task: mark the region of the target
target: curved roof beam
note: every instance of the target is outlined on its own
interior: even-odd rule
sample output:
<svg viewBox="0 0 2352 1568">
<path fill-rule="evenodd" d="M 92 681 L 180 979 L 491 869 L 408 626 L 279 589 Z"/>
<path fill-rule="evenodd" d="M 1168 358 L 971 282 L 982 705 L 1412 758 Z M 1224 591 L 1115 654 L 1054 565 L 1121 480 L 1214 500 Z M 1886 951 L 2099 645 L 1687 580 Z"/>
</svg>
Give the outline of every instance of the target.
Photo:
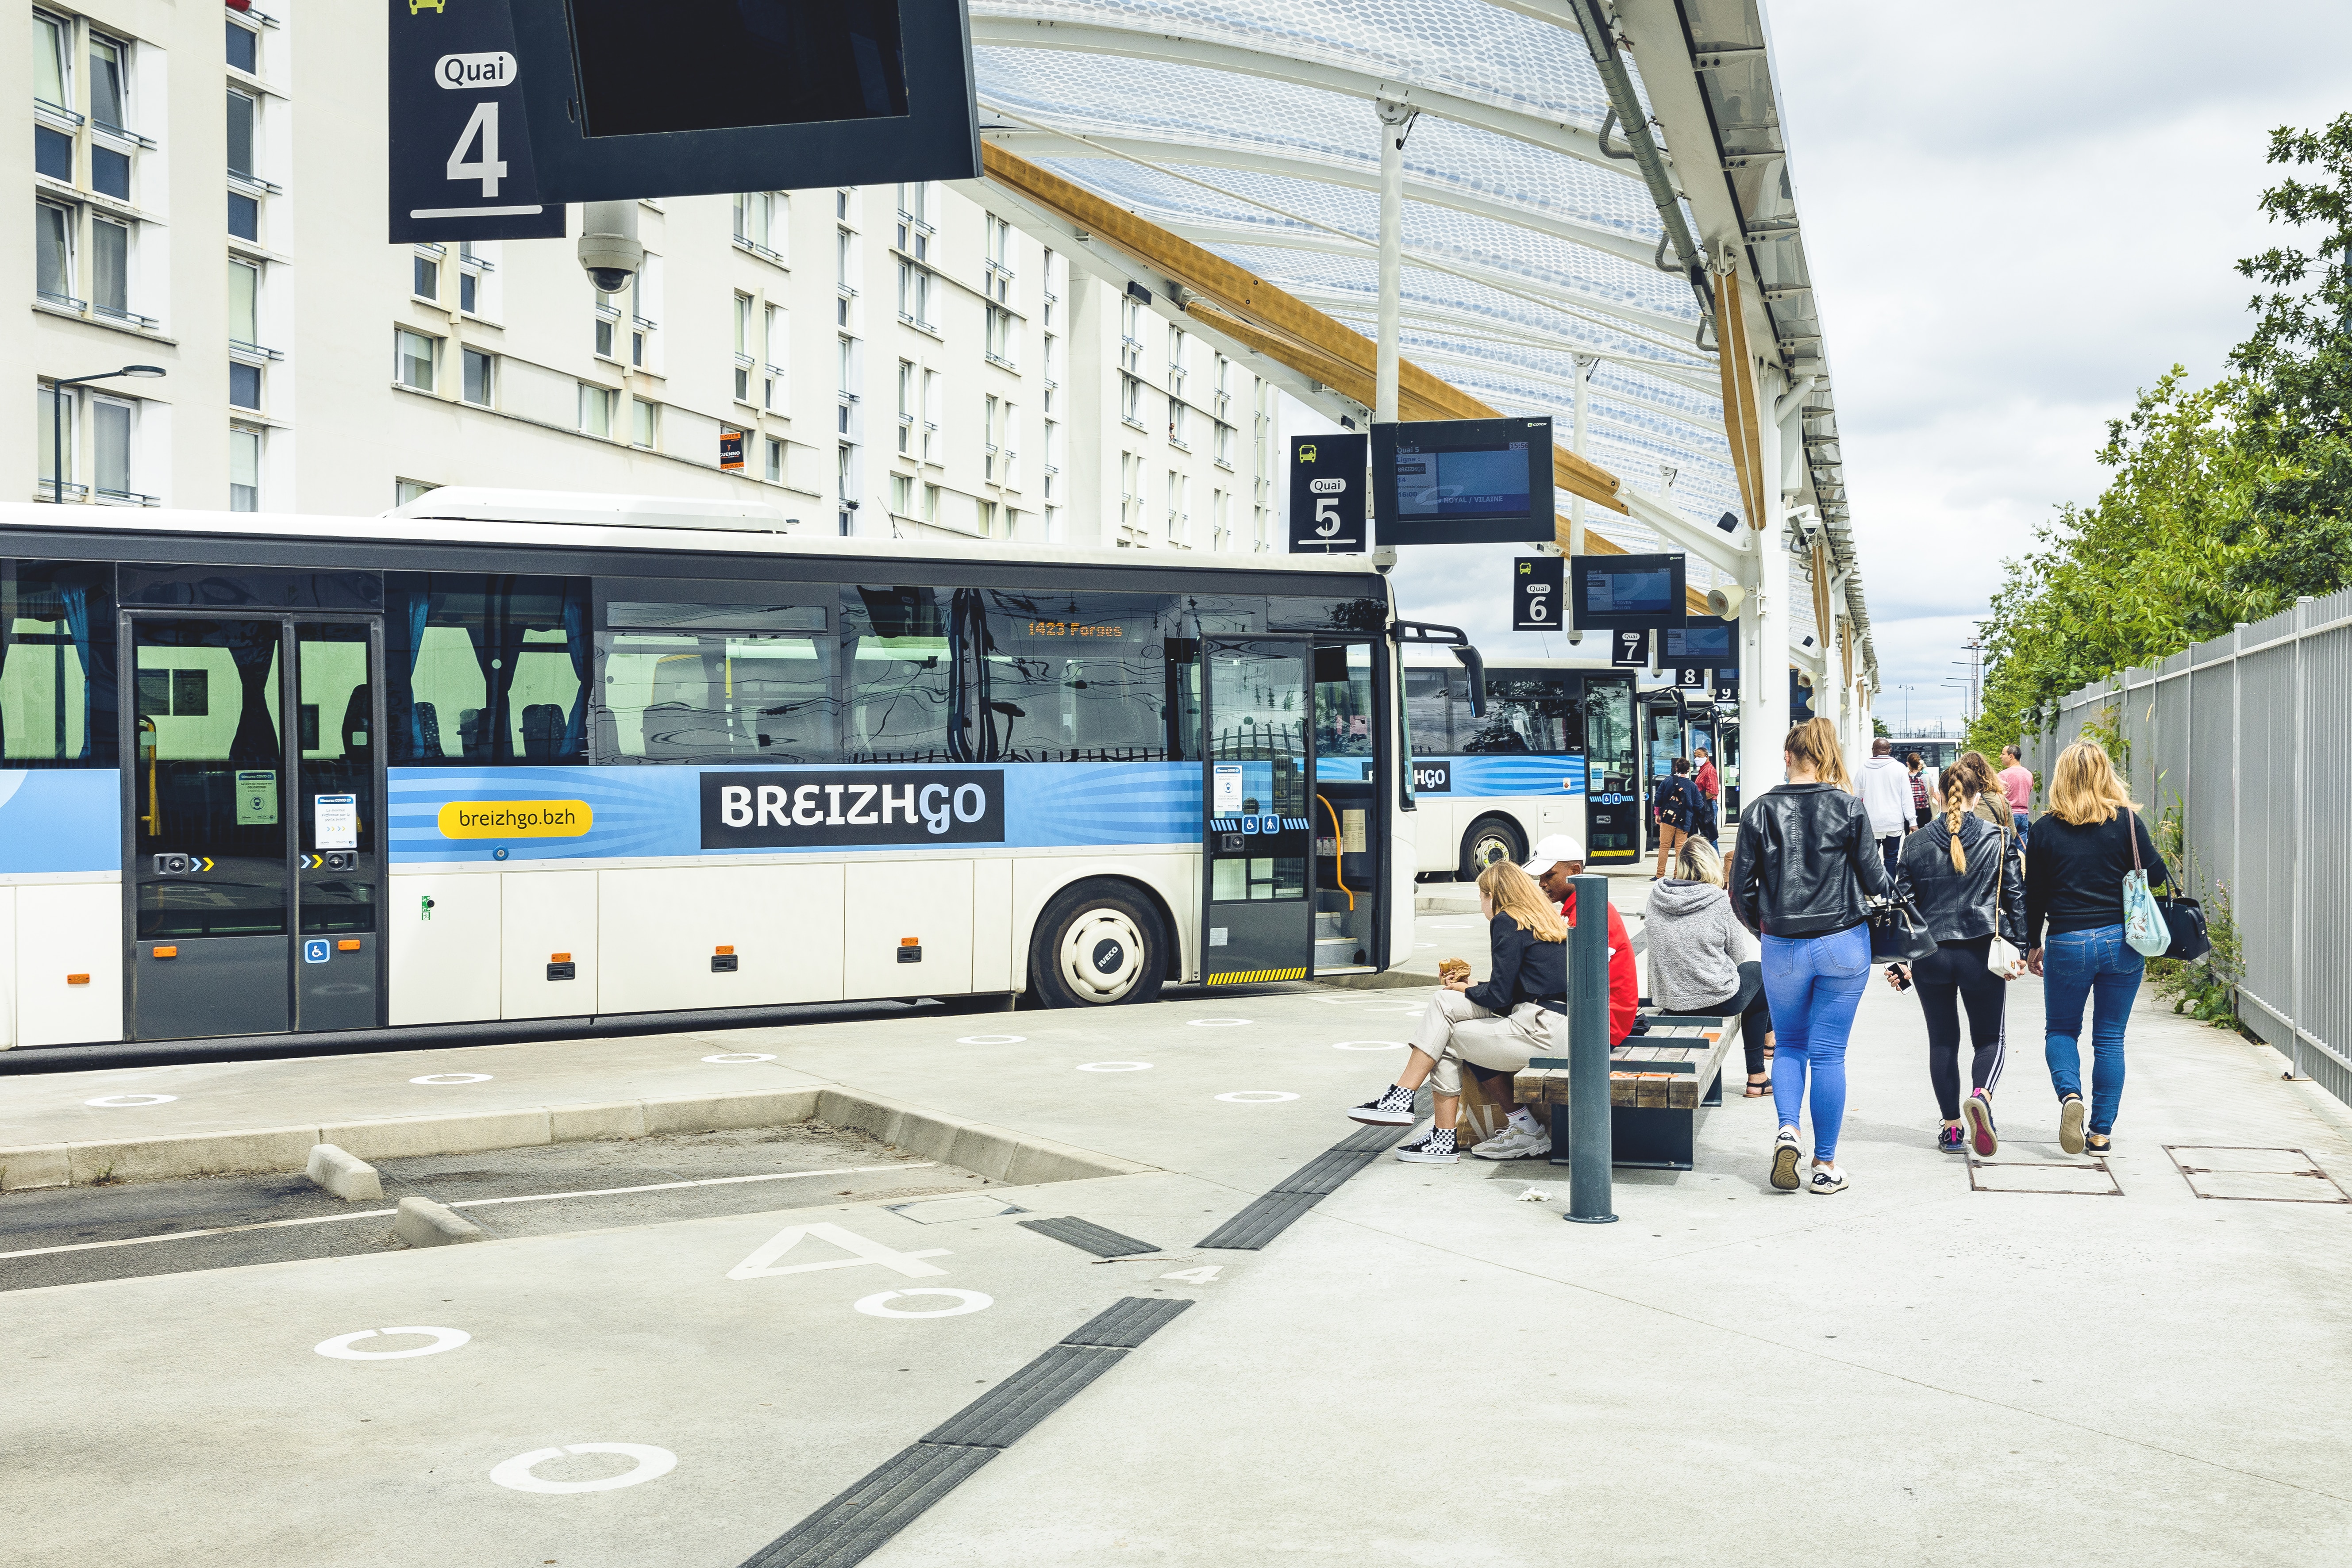
<svg viewBox="0 0 2352 1568">
<path fill-rule="evenodd" d="M 1713 399 L 1719 395 L 1719 379 L 1706 367 L 1676 364 L 1596 346 L 1574 335 L 1517 322 L 1499 322 L 1475 312 L 1408 299 L 1402 304 L 1403 323 L 1505 347 L 1531 346 L 1597 358 Z M 1356 317 L 1370 317 L 1376 307 L 1368 296 L 1307 284 L 1297 284 L 1289 291 L 1356 327 Z M 1720 432 L 1720 419 L 1699 418 L 1701 425 Z"/>
<path fill-rule="evenodd" d="M 1625 163 L 1604 155 L 1596 134 L 1576 124 L 1540 118 L 1406 80 L 1385 78 L 1336 66 L 1142 28 L 974 14 L 970 20 L 973 46 L 1054 49 L 1161 61 L 1301 84 L 1373 102 L 1384 99 L 1570 156 L 1622 178 L 1630 177 Z M 1367 141 L 1373 140 L 1374 125 L 1367 122 Z"/>
<path fill-rule="evenodd" d="M 1515 272 L 1454 255 L 1408 246 L 1402 252 L 1407 267 L 1418 266 L 1515 293 L 1544 288 L 1558 293 L 1564 307 L 1608 317 L 1668 339 L 1687 339 L 1694 325 L 1691 320 L 1570 291 L 1540 275 Z M 1162 213 L 1152 215 L 1152 221 L 1168 231 L 1204 246 L 1233 245 L 1370 258 L 1378 253 L 1373 242 L 1263 225 L 1184 218 Z"/>
<path fill-rule="evenodd" d="M 1022 129 L 983 129 L 983 136 L 1034 160 L 1095 157 L 1107 151 L 1154 166 L 1164 163 L 1238 169 L 1378 193 L 1380 182 L 1377 163 L 1350 164 L 1325 159 L 1201 146 L 1174 138 L 1153 139 L 1130 133 L 1071 135 Z M 1618 256 L 1646 267 L 1654 264 L 1654 244 L 1597 225 L 1580 224 L 1444 183 L 1420 179 L 1408 168 L 1404 186 L 1406 199 L 1509 225 Z"/>
</svg>

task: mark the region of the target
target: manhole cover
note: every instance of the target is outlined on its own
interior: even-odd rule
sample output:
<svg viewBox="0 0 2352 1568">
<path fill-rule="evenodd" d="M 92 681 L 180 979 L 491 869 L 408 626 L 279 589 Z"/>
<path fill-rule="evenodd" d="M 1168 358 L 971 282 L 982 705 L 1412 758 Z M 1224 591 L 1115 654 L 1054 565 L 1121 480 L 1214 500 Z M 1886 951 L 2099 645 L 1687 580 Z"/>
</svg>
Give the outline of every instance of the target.
<svg viewBox="0 0 2352 1568">
<path fill-rule="evenodd" d="M 2104 1163 L 2042 1163 L 2008 1160 L 1990 1162 L 1969 1159 L 1970 1186 L 1975 1192 L 2032 1193 L 2085 1196 L 2122 1196 L 2121 1188 Z"/>
<path fill-rule="evenodd" d="M 2352 1205 L 2352 1197 L 2304 1150 L 2294 1147 L 2266 1147 L 2165 1145 L 2167 1153 L 2198 1197 L 2231 1200 Z"/>
<path fill-rule="evenodd" d="M 1025 1209 L 993 1197 L 976 1194 L 948 1198 L 918 1201 L 885 1206 L 892 1212 L 910 1220 L 925 1224 L 978 1219 L 1026 1213 Z"/>
</svg>

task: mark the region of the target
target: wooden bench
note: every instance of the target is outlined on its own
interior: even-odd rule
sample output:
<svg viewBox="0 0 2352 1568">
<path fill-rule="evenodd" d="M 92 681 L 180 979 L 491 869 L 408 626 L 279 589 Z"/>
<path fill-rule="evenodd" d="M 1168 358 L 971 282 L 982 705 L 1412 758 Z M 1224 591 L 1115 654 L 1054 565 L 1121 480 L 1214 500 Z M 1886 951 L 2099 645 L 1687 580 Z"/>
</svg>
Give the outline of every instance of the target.
<svg viewBox="0 0 2352 1568">
<path fill-rule="evenodd" d="M 1633 1035 L 1611 1051 L 1612 1165 L 1634 1168 L 1688 1170 L 1694 1168 L 1696 1117 L 1699 1110 L 1721 1105 L 1723 1063 L 1738 1033 L 1738 1019 L 1652 1013 L 1642 1015 L 1649 1021 L 1648 1032 Z M 1515 1097 L 1525 1107 L 1549 1107 L 1554 1165 L 1570 1164 L 1570 1070 L 1566 1059 L 1537 1056 L 1514 1080 Z"/>
</svg>

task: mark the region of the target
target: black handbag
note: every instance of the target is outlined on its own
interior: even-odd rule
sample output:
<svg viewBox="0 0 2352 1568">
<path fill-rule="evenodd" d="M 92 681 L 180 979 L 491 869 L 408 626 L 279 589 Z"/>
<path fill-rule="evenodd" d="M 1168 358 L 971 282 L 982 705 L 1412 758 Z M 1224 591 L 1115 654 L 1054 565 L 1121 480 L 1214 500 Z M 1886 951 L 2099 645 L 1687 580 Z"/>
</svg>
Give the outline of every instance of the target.
<svg viewBox="0 0 2352 1568">
<path fill-rule="evenodd" d="M 1868 917 L 1873 961 L 1914 963 L 1936 952 L 1938 946 L 1913 899 L 1890 897 L 1870 901 Z"/>
<path fill-rule="evenodd" d="M 2167 924 L 2171 938 L 2163 956 L 2169 959 L 2192 960 L 2205 956 L 2211 947 L 2206 919 L 2198 900 L 2158 894 L 2155 901 Z"/>
</svg>

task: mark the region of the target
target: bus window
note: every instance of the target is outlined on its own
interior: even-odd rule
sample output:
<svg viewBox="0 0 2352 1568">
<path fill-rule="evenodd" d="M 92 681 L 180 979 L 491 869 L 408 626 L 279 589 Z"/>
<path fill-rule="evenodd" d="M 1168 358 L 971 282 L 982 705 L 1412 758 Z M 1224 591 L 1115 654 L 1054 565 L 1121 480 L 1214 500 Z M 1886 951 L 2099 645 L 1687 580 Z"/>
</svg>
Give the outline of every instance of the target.
<svg viewBox="0 0 2352 1568">
<path fill-rule="evenodd" d="M 977 699 L 978 759 L 1014 761 L 1162 761 L 1169 756 L 1168 691 L 1159 617 L 1163 601 L 1156 596 L 1059 592 L 1034 593 L 990 590 L 978 591 L 983 618 Z"/>
<path fill-rule="evenodd" d="M 1412 750 L 1415 757 L 1433 758 L 1456 754 L 1453 741 L 1451 707 L 1447 696 L 1447 672 L 1442 669 L 1406 669 L 1403 673 L 1404 701 Z M 1467 713 L 1466 686 L 1462 711 Z"/>
<path fill-rule="evenodd" d="M 390 573 L 386 577 L 387 710 L 392 765 L 498 765 L 586 761 L 586 677 L 591 659 L 588 580 L 450 573 Z"/>
<path fill-rule="evenodd" d="M 818 638 L 753 632 L 646 631 L 623 628 L 599 633 L 598 650 L 603 674 L 597 760 L 715 763 L 821 763 L 834 759 L 831 647 Z"/>
<path fill-rule="evenodd" d="M 1587 772 L 1596 792 L 1640 795 L 1642 787 L 1635 776 L 1637 768 L 1633 693 L 1630 682 L 1588 679 L 1586 712 Z"/>
<path fill-rule="evenodd" d="M 14 768 L 110 768 L 116 767 L 115 623 L 111 568 L 94 563 L 0 560 L 0 766 Z"/>
<path fill-rule="evenodd" d="M 1314 690 L 1317 755 L 1320 758 L 1372 757 L 1374 753 L 1371 644 L 1355 642 L 1342 646 L 1324 646 L 1315 649 Z"/>
<path fill-rule="evenodd" d="M 860 763 L 917 763 L 972 759 L 967 751 L 950 752 L 949 715 L 956 681 L 946 595 L 930 588 L 854 587 L 844 590 L 839 612 L 844 690 L 840 749 L 843 760 Z"/>
</svg>

